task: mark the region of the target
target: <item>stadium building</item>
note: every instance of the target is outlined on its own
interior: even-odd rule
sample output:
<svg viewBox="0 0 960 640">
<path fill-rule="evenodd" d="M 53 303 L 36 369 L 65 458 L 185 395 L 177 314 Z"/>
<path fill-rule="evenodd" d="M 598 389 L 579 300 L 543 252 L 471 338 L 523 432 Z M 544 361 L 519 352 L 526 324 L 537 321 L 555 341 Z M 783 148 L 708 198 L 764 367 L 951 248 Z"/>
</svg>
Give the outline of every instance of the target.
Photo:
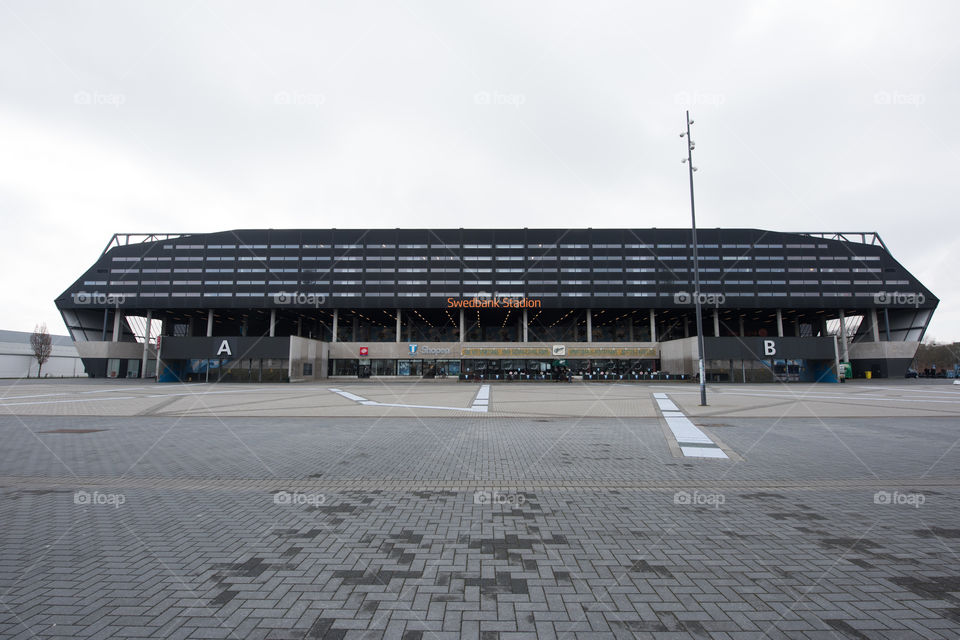
<svg viewBox="0 0 960 640">
<path fill-rule="evenodd" d="M 494 379 L 545 379 L 561 368 L 588 379 L 644 379 L 695 375 L 697 355 L 691 232 L 686 229 L 312 229 L 304 230 L 242 230 L 200 234 L 116 234 L 99 257 L 56 301 L 89 375 L 115 377 L 157 377 L 162 381 L 297 381 L 339 376 L 435 376 Z M 697 231 L 707 378 L 713 381 L 836 381 L 841 368 L 858 377 L 902 377 L 913 358 L 939 300 L 897 262 L 876 233 L 788 233 L 749 229 L 704 229 Z"/>
</svg>

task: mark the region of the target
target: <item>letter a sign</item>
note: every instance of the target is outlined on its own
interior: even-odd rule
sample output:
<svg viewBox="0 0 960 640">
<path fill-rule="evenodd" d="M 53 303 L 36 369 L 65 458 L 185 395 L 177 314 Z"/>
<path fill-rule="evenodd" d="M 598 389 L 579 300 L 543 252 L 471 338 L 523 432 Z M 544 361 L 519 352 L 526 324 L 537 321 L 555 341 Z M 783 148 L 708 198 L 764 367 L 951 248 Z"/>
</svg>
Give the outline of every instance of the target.
<svg viewBox="0 0 960 640">
<path fill-rule="evenodd" d="M 223 355 L 232 356 L 232 352 L 228 342 L 225 338 L 221 344 L 216 354 L 218 356 Z"/>
<path fill-rule="evenodd" d="M 769 356 L 776 355 L 776 348 L 775 341 L 771 340 L 763 340 L 764 351 L 764 355 Z"/>
</svg>

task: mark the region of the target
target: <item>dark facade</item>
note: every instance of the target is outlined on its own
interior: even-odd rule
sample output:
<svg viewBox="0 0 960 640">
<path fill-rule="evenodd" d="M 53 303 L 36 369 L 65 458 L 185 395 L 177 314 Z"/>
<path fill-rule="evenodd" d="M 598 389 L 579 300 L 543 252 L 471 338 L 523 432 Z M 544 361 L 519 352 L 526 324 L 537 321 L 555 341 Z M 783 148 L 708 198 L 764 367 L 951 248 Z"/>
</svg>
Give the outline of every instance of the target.
<svg viewBox="0 0 960 640">
<path fill-rule="evenodd" d="M 115 236 L 101 257 L 55 301 L 76 343 L 136 342 L 132 324 L 119 318 L 148 318 L 162 323 L 162 340 L 192 337 L 299 336 L 332 344 L 427 343 L 664 343 L 694 336 L 693 272 L 689 229 L 312 229 L 308 230 L 240 230 L 205 234 Z M 839 319 L 852 331 L 845 342 L 856 374 L 897 375 L 909 362 L 939 300 L 898 263 L 875 234 L 784 233 L 751 229 L 703 229 L 698 232 L 704 333 L 708 336 L 824 338 L 841 334 Z M 85 360 L 91 372 L 105 374 L 104 352 L 89 346 Z"/>
</svg>

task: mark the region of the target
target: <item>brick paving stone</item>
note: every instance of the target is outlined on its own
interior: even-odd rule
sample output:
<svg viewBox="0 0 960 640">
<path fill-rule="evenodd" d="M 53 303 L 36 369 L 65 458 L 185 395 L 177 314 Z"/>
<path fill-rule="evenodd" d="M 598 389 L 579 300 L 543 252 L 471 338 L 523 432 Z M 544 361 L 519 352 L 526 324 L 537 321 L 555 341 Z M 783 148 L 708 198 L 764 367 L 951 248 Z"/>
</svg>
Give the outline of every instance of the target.
<svg viewBox="0 0 960 640">
<path fill-rule="evenodd" d="M 34 417 L 0 419 L 0 637 L 345 638 L 622 638 L 937 638 L 960 629 L 960 572 L 955 561 L 960 548 L 960 448 L 947 449 L 960 434 L 950 421 L 935 419 L 829 419 L 830 432 L 814 419 L 726 419 L 714 428 L 726 444 L 747 457 L 742 463 L 674 459 L 656 419 L 421 418 L 415 419 L 186 418 Z M 122 506 L 74 504 L 77 490 L 125 497 Z M 922 506 L 877 503 L 877 491 L 926 497 Z M 96 426 L 101 433 L 33 436 L 20 420 L 35 431 Z M 288 505 L 274 500 L 277 490 L 296 497 Z M 717 508 L 696 502 L 720 495 L 724 501 Z M 924 434 L 904 442 L 902 433 Z"/>
</svg>

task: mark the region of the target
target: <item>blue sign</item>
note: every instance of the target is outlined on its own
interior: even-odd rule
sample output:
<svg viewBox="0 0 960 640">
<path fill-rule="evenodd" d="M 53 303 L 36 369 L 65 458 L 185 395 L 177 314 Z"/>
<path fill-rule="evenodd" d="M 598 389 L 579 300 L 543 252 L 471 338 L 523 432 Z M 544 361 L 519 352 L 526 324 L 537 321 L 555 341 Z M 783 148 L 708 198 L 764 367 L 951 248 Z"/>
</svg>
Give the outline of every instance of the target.
<svg viewBox="0 0 960 640">
<path fill-rule="evenodd" d="M 418 348 L 418 344 L 409 344 L 409 350 L 411 355 L 416 354 Z"/>
</svg>

